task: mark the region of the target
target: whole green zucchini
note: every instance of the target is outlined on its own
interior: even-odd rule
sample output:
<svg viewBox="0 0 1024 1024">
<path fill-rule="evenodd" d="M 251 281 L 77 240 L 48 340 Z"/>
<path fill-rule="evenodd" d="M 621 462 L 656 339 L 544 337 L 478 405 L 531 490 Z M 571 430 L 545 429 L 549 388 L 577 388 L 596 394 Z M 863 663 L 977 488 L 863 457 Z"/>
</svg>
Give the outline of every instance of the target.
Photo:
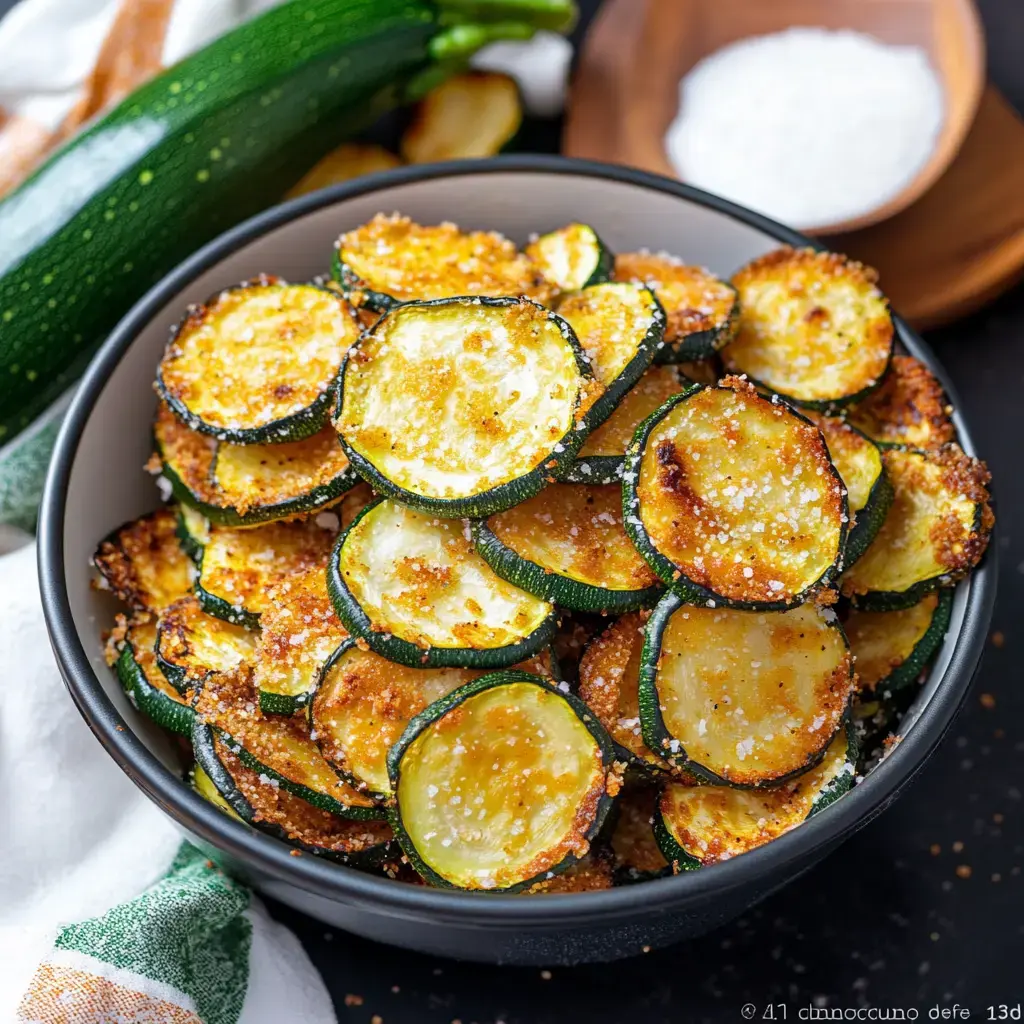
<svg viewBox="0 0 1024 1024">
<path fill-rule="evenodd" d="M 575 18 L 574 0 L 291 0 L 234 30 L 141 87 L 54 154 L 31 178 L 0 202 L 0 446 L 10 440 L 66 389 L 113 326 L 145 291 L 191 252 L 228 228 L 272 204 L 321 156 L 388 110 L 463 67 L 474 50 L 497 38 L 528 38 L 536 28 L 567 29 Z"/>
</svg>

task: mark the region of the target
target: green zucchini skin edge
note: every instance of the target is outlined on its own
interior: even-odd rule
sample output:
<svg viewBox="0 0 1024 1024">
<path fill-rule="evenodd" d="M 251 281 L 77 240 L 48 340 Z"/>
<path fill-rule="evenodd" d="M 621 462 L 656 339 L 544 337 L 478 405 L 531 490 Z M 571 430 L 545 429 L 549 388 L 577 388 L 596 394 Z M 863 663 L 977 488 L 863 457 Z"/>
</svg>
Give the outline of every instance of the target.
<svg viewBox="0 0 1024 1024">
<path fill-rule="evenodd" d="M 389 660 L 412 667 L 426 668 L 456 667 L 480 669 L 506 668 L 530 657 L 550 643 L 556 630 L 556 614 L 554 608 L 538 628 L 515 644 L 492 649 L 452 648 L 433 647 L 424 649 L 396 636 L 375 631 L 369 618 L 343 580 L 339 565 L 341 549 L 348 534 L 358 522 L 384 499 L 379 498 L 361 510 L 351 524 L 340 534 L 330 555 L 327 567 L 327 590 L 336 613 L 352 636 L 364 639 L 372 651 Z"/>
<path fill-rule="evenodd" d="M 676 840 L 666 824 L 657 804 L 656 805 L 653 828 L 657 843 L 666 859 L 681 872 L 685 871 L 702 870 L 705 866 L 699 860 L 691 856 Z M 814 801 L 805 821 L 819 813 L 854 787 L 854 772 L 844 772 L 827 784 Z M 856 766 L 859 755 L 859 747 L 855 731 L 848 714 L 840 728 L 845 729 L 847 738 L 847 762 Z M 670 867 L 665 873 L 672 872 Z"/>
<path fill-rule="evenodd" d="M 191 560 L 197 566 L 201 559 L 203 546 L 189 531 L 186 523 L 180 511 L 177 514 L 177 520 L 175 532 L 183 551 Z M 163 474 L 170 484 L 175 495 L 180 498 L 175 487 L 175 483 L 185 488 L 176 474 L 172 480 L 165 465 Z"/>
<path fill-rule="evenodd" d="M 886 693 L 892 694 L 903 690 L 916 683 L 921 673 L 927 666 L 942 644 L 950 623 L 954 592 L 950 587 L 939 591 L 938 603 L 935 608 L 928 628 L 907 659 L 876 684 L 871 692 L 861 695 L 867 697 L 872 695 L 877 699 L 883 699 Z"/>
<path fill-rule="evenodd" d="M 311 699 L 312 694 L 308 691 L 304 693 L 296 695 L 277 694 L 270 691 L 258 690 L 258 698 L 260 710 L 266 714 L 270 714 L 290 716 L 307 707 Z"/>
<path fill-rule="evenodd" d="M 664 309 L 652 290 L 643 287 L 650 297 L 654 306 L 651 325 L 641 340 L 633 357 L 620 374 L 613 380 L 585 414 L 587 432 L 597 428 L 609 418 L 624 396 L 637 382 L 650 365 L 663 342 L 666 319 Z M 566 472 L 571 472 L 576 463 L 568 462 Z"/>
<path fill-rule="evenodd" d="M 538 686 L 560 696 L 568 703 L 598 744 L 605 769 L 610 769 L 615 758 L 614 746 L 606 731 L 587 706 L 577 697 L 554 686 L 540 677 L 522 671 L 514 670 L 492 673 L 471 681 L 430 705 L 411 720 L 404 733 L 392 747 L 388 756 L 388 770 L 393 792 L 397 795 L 401 772 L 401 761 L 407 749 L 424 730 L 468 698 L 494 687 L 521 682 Z M 433 871 L 423 860 L 413 845 L 403 825 L 398 797 L 388 811 L 389 819 L 399 844 L 417 872 L 434 886 L 451 890 L 459 888 Z M 527 889 L 549 873 L 560 874 L 578 861 L 574 854 L 569 854 L 563 861 L 542 873 L 509 887 L 473 892 L 512 894 Z M 591 841 L 597 836 L 612 805 L 614 799 L 605 791 L 598 803 L 595 818 L 585 838 Z"/>
<path fill-rule="evenodd" d="M 394 851 L 395 845 L 394 841 L 385 842 L 354 855 L 346 855 L 311 845 L 289 837 L 281 827 L 272 822 L 256 820 L 255 811 L 235 784 L 229 773 L 216 754 L 213 728 L 197 717 L 192 732 L 193 751 L 197 763 L 207 774 L 222 797 L 245 824 L 306 853 L 332 862 L 361 867 L 373 867 L 390 858 Z"/>
<path fill-rule="evenodd" d="M 584 226 L 589 230 L 594 244 L 596 256 L 592 270 L 588 277 L 583 281 L 578 290 L 582 290 L 597 284 L 605 283 L 611 280 L 614 268 L 615 255 L 597 232 L 589 223 Z M 548 237 L 559 234 L 566 229 L 563 227 L 551 232 L 547 232 L 538 239 L 538 243 Z"/>
<path fill-rule="evenodd" d="M 197 580 L 194 586 L 194 592 L 202 608 L 206 613 L 230 623 L 254 630 L 259 628 L 260 618 L 259 614 L 231 604 L 227 600 L 205 590 Z"/>
<path fill-rule="evenodd" d="M 881 472 L 872 487 L 866 505 L 855 513 L 856 522 L 852 529 L 848 529 L 843 559 L 843 569 L 848 568 L 862 556 L 877 535 L 894 500 L 894 491 L 883 462 Z M 879 447 L 876 443 L 858 430 L 867 441 Z M 851 424 L 846 424 L 852 429 L 856 430 Z"/>
<path fill-rule="evenodd" d="M 621 482 L 625 466 L 625 456 L 605 455 L 578 457 L 560 479 L 570 483 L 602 485 L 607 484 L 616 484 Z M 584 463 L 590 467 L 590 474 L 583 472 L 581 467 Z"/>
<path fill-rule="evenodd" d="M 686 603 L 754 611 L 782 611 L 801 605 L 813 591 L 830 585 L 842 570 L 849 519 L 849 509 L 846 488 L 834 466 L 831 472 L 842 488 L 842 522 L 836 559 L 818 578 L 790 598 L 777 601 L 742 601 L 726 597 L 711 589 L 691 581 L 665 556 L 652 543 L 640 519 L 637 487 L 641 462 L 645 446 L 654 428 L 679 403 L 710 387 L 702 384 L 694 384 L 669 399 L 638 426 L 627 452 L 623 477 L 623 523 L 627 535 L 658 577 L 664 582 L 669 591 L 676 594 Z M 810 426 L 814 425 L 787 403 L 786 410 Z"/>
<path fill-rule="evenodd" d="M 210 522 L 221 527 L 245 527 L 312 514 L 328 508 L 362 480 L 350 465 L 330 481 L 315 487 L 305 494 L 270 505 L 259 506 L 242 515 L 234 507 L 217 505 L 202 501 L 193 494 L 166 460 L 163 464 L 162 474 L 171 486 L 172 493 L 177 500 L 203 515 Z M 189 556 L 198 562 L 197 545 L 182 526 L 178 535 Z"/>
<path fill-rule="evenodd" d="M 134 705 L 157 724 L 176 733 L 187 736 L 191 735 L 195 714 L 191 707 L 177 702 L 151 685 L 141 667 L 136 660 L 134 648 L 130 641 L 126 641 L 115 665 L 115 670 L 123 688 Z M 169 679 L 177 690 L 181 688 Z"/>
<path fill-rule="evenodd" d="M 534 496 L 549 482 L 570 466 L 592 427 L 584 416 L 579 422 L 575 421 L 537 466 L 522 476 L 482 492 L 462 498 L 446 499 L 423 496 L 399 486 L 386 477 L 368 460 L 349 445 L 343 434 L 339 434 L 344 451 L 356 473 L 372 486 L 375 491 L 389 497 L 414 510 L 442 518 L 480 518 L 508 509 Z M 399 309 L 414 306 L 438 306 L 470 301 L 475 304 L 501 308 L 527 301 L 541 310 L 557 325 L 564 339 L 571 347 L 579 373 L 586 379 L 592 379 L 592 374 L 575 333 L 567 322 L 555 313 L 533 301 L 514 298 L 483 298 L 471 296 L 402 303 Z M 339 416 L 343 406 L 345 377 L 349 361 L 365 337 L 378 330 L 385 321 L 386 316 L 370 327 L 350 349 L 343 364 L 336 391 L 336 408 Z"/>
<path fill-rule="evenodd" d="M 225 442 L 242 445 L 283 443 L 301 440 L 319 432 L 329 419 L 338 378 L 344 370 L 344 359 L 338 373 L 309 405 L 279 420 L 254 428 L 226 428 L 207 423 L 167 389 L 162 375 L 163 364 L 161 360 L 157 367 L 155 386 L 157 393 L 178 419 L 190 429 Z M 166 349 L 173 347 L 177 339 L 188 326 L 196 312 L 215 302 L 222 294 L 260 286 L 286 283 L 268 276 L 245 281 L 217 292 L 202 303 L 190 307 L 171 332 Z M 328 295 L 336 301 L 341 301 L 336 292 L 315 281 L 292 283 L 299 286 L 314 288 Z M 216 510 L 217 506 L 197 504 L 194 497 L 189 503 L 212 519 L 210 509 Z M 247 517 L 247 523 L 267 521 L 264 519 Z M 346 315 L 353 316 L 346 305 Z M 238 513 L 231 508 L 228 512 Z"/>
<path fill-rule="evenodd" d="M 497 575 L 521 589 L 571 610 L 586 612 L 625 612 L 651 606 L 657 601 L 663 590 L 660 584 L 638 590 L 610 590 L 561 575 L 524 558 L 503 543 L 488 526 L 485 520 L 475 520 L 471 527 L 476 549 Z"/>
<path fill-rule="evenodd" d="M 264 764 L 229 734 L 218 729 L 219 735 L 232 749 L 244 765 L 254 771 L 259 772 L 278 782 L 282 788 L 320 809 L 350 820 L 384 820 L 385 816 L 381 808 L 371 807 L 351 807 L 343 804 L 327 795 L 308 788 L 287 778 Z"/>
<path fill-rule="evenodd" d="M 659 365 L 672 365 L 685 362 L 693 362 L 711 359 L 734 339 L 739 329 L 741 309 L 738 292 L 729 281 L 721 281 L 734 293 L 734 303 L 725 321 L 721 324 L 705 330 L 692 333 L 679 341 L 673 342 L 667 341 L 656 351 L 653 362 Z"/>
<path fill-rule="evenodd" d="M 689 758 L 681 743 L 674 754 L 666 745 L 673 738 L 665 723 L 657 690 L 658 663 L 660 659 L 663 632 L 672 614 L 689 602 L 670 592 L 663 597 L 652 613 L 645 627 L 638 686 L 639 708 L 642 735 L 645 743 L 652 751 L 657 752 L 669 763 L 690 773 L 700 781 L 740 789 L 762 789 L 775 787 L 798 777 L 818 764 L 823 760 L 836 733 L 831 734 L 818 752 L 810 757 L 803 765 L 785 775 L 761 783 L 741 784 L 726 779 Z M 838 631 L 847 650 L 849 645 L 837 619 L 830 626 Z M 838 728 L 842 729 L 849 714 L 848 708 Z"/>
</svg>

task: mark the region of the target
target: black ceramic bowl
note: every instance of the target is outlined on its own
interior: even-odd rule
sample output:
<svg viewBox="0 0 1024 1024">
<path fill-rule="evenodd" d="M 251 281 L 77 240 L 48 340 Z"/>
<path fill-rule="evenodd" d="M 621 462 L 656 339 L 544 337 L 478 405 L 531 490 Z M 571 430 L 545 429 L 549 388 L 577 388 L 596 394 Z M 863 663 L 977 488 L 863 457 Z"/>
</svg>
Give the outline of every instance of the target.
<svg viewBox="0 0 1024 1024">
<path fill-rule="evenodd" d="M 39 552 L 42 593 L 51 639 L 72 697 L 96 736 L 129 777 L 210 855 L 261 891 L 326 922 L 383 942 L 471 960 L 527 964 L 610 960 L 706 932 L 794 879 L 889 805 L 942 739 L 967 691 L 983 647 L 994 595 L 995 570 L 991 560 L 957 588 L 951 627 L 928 680 L 903 726 L 903 741 L 855 790 L 800 827 L 762 848 L 706 870 L 604 892 L 536 897 L 456 893 L 398 883 L 307 857 L 292 857 L 286 845 L 226 818 L 183 784 L 181 757 L 168 738 L 132 709 L 102 658 L 99 631 L 114 615 L 108 597 L 89 589 L 89 558 L 98 540 L 114 526 L 155 506 L 157 491 L 141 468 L 150 452 L 149 426 L 156 401 L 150 384 L 169 329 L 188 303 L 265 270 L 299 281 L 326 270 L 334 238 L 380 211 L 401 211 L 424 223 L 450 218 L 467 227 L 495 228 L 520 241 L 574 219 L 594 224 L 613 250 L 664 249 L 723 274 L 779 244 L 809 245 L 809 240 L 745 209 L 667 179 L 613 167 L 551 157 L 511 157 L 402 169 L 372 176 L 287 203 L 253 219 L 199 251 L 151 291 L 118 326 L 86 372 L 59 437 L 41 511 Z M 900 344 L 930 365 L 955 398 L 955 391 L 923 341 L 897 319 Z M 964 449 L 974 454 L 970 431 L 958 415 L 957 426 Z"/>
</svg>

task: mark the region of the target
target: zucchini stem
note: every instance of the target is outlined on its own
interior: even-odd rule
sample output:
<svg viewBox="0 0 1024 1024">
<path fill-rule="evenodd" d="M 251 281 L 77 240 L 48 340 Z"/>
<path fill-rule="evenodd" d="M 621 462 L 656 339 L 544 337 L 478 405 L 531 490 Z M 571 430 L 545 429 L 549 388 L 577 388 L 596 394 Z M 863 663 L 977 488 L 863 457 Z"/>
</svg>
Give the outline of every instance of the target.
<svg viewBox="0 0 1024 1024">
<path fill-rule="evenodd" d="M 578 12 L 575 0 L 436 0 L 443 24 L 487 24 L 516 22 L 530 26 L 534 30 L 544 29 L 567 34 L 576 24 Z"/>
<path fill-rule="evenodd" d="M 453 25 L 442 31 L 429 42 L 429 54 L 435 62 L 451 65 L 460 61 L 464 62 L 476 52 L 491 42 L 502 40 L 529 40 L 537 30 L 534 26 L 521 22 L 500 22 L 488 24 L 463 24 Z"/>
</svg>

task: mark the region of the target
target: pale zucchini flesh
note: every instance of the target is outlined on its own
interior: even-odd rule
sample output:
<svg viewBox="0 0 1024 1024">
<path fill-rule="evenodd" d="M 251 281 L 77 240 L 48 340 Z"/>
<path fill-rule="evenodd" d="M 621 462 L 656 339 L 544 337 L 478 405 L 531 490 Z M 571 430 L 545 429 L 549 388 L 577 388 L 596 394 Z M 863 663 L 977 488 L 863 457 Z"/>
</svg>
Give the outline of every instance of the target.
<svg viewBox="0 0 1024 1024">
<path fill-rule="evenodd" d="M 745 374 L 771 390 L 809 407 L 827 407 L 861 399 L 884 379 L 892 353 L 894 330 L 886 300 L 877 287 L 875 272 L 838 254 L 781 248 L 752 261 L 734 275 L 732 282 L 739 292 L 741 313 L 738 333 L 722 357 L 730 371 Z"/>
<path fill-rule="evenodd" d="M 667 316 L 664 346 L 659 349 L 656 358 L 658 362 L 674 363 L 708 358 L 730 343 L 736 332 L 739 310 L 736 292 L 732 285 L 720 280 L 703 268 L 687 265 L 677 258 L 664 254 L 638 252 L 616 255 L 613 280 L 639 283 L 653 289 Z"/>
<path fill-rule="evenodd" d="M 639 685 L 642 734 L 647 747 L 702 779 L 745 788 L 776 784 L 807 770 L 819 761 L 841 724 L 853 692 L 852 658 L 835 613 L 809 603 L 785 612 L 764 613 L 683 605 L 671 595 L 658 606 L 648 623 Z"/>
<path fill-rule="evenodd" d="M 250 664 L 255 650 L 256 636 L 247 629 L 206 613 L 198 600 L 190 594 L 165 609 L 157 620 L 155 652 L 161 669 L 181 692 L 200 685 L 212 673 L 227 673 Z"/>
<path fill-rule="evenodd" d="M 417 508 L 450 517 L 487 514 L 515 504 L 536 492 L 571 459 L 586 435 L 577 419 L 585 394 L 600 386 L 588 376 L 573 331 L 562 318 L 524 299 L 456 299 L 401 306 L 381 319 L 353 350 L 345 369 L 337 427 L 354 468 L 377 489 Z"/>
<path fill-rule="evenodd" d="M 952 595 L 949 590 L 926 593 L 916 604 L 904 609 L 874 612 L 851 608 L 844 619 L 844 626 L 854 658 L 859 693 L 887 695 L 913 684 L 943 641 L 949 623 Z"/>
<path fill-rule="evenodd" d="M 202 550 L 209 538 L 210 525 L 206 517 L 183 502 L 177 509 L 178 520 L 177 525 L 177 535 L 183 549 L 194 562 L 198 563 L 201 558 Z"/>
<path fill-rule="evenodd" d="M 569 323 L 577 337 L 593 376 L 603 387 L 586 409 L 588 425 L 592 427 L 605 421 L 631 386 L 638 380 L 663 342 L 665 315 L 653 292 L 643 286 L 630 283 L 608 282 L 591 286 L 564 299 L 558 306 L 559 315 Z"/>
<path fill-rule="evenodd" d="M 579 610 L 625 610 L 653 602 L 660 590 L 658 578 L 631 544 L 623 527 L 621 489 L 613 485 L 553 484 L 522 504 L 474 524 L 473 529 L 478 551 L 498 575 L 516 585 L 567 608 Z"/>
<path fill-rule="evenodd" d="M 523 113 L 516 82 L 510 76 L 494 72 L 473 71 L 452 77 L 431 90 L 418 104 L 412 122 L 401 138 L 401 152 L 407 163 L 414 164 L 456 159 L 482 158 L 496 155 L 513 139 L 521 127 Z"/>
<path fill-rule="evenodd" d="M 100 575 L 93 585 L 98 589 L 111 591 L 118 599 L 137 612 L 158 612 L 190 591 L 193 575 L 192 563 L 182 548 L 178 536 L 176 511 L 170 507 L 161 509 L 126 524 L 114 531 L 99 544 L 92 560 Z"/>
<path fill-rule="evenodd" d="M 346 531 L 330 562 L 328 585 L 337 613 L 350 632 L 363 638 L 374 651 L 389 659 L 412 665 L 497 667 L 512 664 L 536 652 L 550 639 L 554 628 L 552 605 L 499 578 L 475 550 L 463 524 L 430 517 L 385 499 L 368 507 Z"/>
<path fill-rule="evenodd" d="M 601 727 L 585 721 L 571 697 L 526 674 L 508 672 L 482 677 L 434 704 L 415 721 L 390 756 L 389 767 L 396 798 L 396 831 L 405 851 L 419 871 L 437 885 L 481 891 L 512 891 L 565 869 L 585 855 L 607 809 L 605 748 L 596 733 Z"/>
<path fill-rule="evenodd" d="M 879 444 L 902 445 L 923 449 L 934 449 L 955 440 L 955 431 L 952 420 L 952 408 L 939 381 L 921 361 L 911 356 L 896 354 L 884 382 L 849 412 L 851 422 Z"/>
<path fill-rule="evenodd" d="M 254 681 L 262 710 L 269 713 L 291 714 L 306 704 L 328 659 L 348 636 L 336 614 L 327 592 L 326 571 L 317 567 L 288 575 L 272 584 L 268 592 L 268 606 L 261 615 L 260 630 L 253 657 Z"/>
<path fill-rule="evenodd" d="M 270 605 L 269 589 L 276 580 L 291 573 L 324 566 L 336 535 L 337 517 L 332 517 L 327 521 L 313 520 L 289 523 L 271 523 L 248 529 L 214 529 L 203 551 L 196 593 L 206 612 L 228 621 L 254 628 L 258 625 L 260 614 Z"/>
<path fill-rule="evenodd" d="M 667 400 L 685 389 L 689 382 L 680 378 L 681 367 L 669 366 L 651 366 L 623 396 L 609 418 L 590 432 L 565 477 L 570 482 L 599 484 L 616 482 L 621 479 L 627 449 L 638 426 Z"/>
<path fill-rule="evenodd" d="M 980 461 L 969 457 L 957 446 L 952 444 L 932 453 L 896 448 L 886 450 L 883 455 L 887 474 L 894 490 L 894 501 L 878 534 L 863 556 L 844 573 L 840 582 L 841 592 L 866 607 L 889 608 L 912 606 L 926 591 L 953 584 L 978 563 L 986 548 L 994 519 L 988 503 L 988 471 Z"/>
<path fill-rule="evenodd" d="M 770 842 L 803 822 L 825 802 L 830 802 L 852 786 L 855 767 L 846 730 L 841 730 L 834 739 L 821 763 L 797 779 L 780 787 L 754 791 L 714 785 L 689 786 L 674 782 L 667 783 L 658 802 L 655 831 L 664 854 L 677 872 L 721 862 Z"/>
<path fill-rule="evenodd" d="M 571 223 L 558 229 L 540 236 L 528 245 L 525 252 L 540 270 L 546 280 L 550 281 L 563 293 L 574 292 L 608 280 L 614 264 L 614 258 L 590 224 Z"/>
<path fill-rule="evenodd" d="M 420 225 L 403 216 L 376 215 L 371 221 L 341 236 L 335 249 L 334 274 L 355 305 L 366 305 L 383 312 L 397 303 L 462 296 L 525 296 L 543 304 L 551 300 L 554 288 L 545 280 L 536 266 L 507 239 L 495 232 L 473 231 L 465 233 L 448 221 L 435 226 Z"/>
<path fill-rule="evenodd" d="M 267 276 L 221 292 L 202 306 L 193 307 L 174 333 L 158 369 L 158 390 L 173 412 L 193 430 L 236 443 L 279 443 L 315 434 L 327 420 L 329 401 L 346 353 L 358 334 L 358 325 L 343 298 L 315 285 L 289 285 Z"/>
<path fill-rule="evenodd" d="M 625 614 L 588 644 L 579 665 L 578 695 L 588 706 L 619 748 L 619 758 L 629 764 L 657 772 L 672 770 L 672 765 L 646 745 L 642 734 L 638 691 L 643 641 L 644 619 L 640 614 Z"/>
<path fill-rule="evenodd" d="M 725 603 L 738 607 L 778 609 L 796 604 L 812 589 L 826 584 L 838 568 L 847 526 L 846 493 L 818 429 L 780 403 L 766 400 L 742 382 L 727 378 L 725 387 L 695 387 L 670 401 L 640 427 L 632 444 L 624 476 L 625 526 L 632 540 L 667 586 L 690 599 L 714 606 Z"/>
</svg>

